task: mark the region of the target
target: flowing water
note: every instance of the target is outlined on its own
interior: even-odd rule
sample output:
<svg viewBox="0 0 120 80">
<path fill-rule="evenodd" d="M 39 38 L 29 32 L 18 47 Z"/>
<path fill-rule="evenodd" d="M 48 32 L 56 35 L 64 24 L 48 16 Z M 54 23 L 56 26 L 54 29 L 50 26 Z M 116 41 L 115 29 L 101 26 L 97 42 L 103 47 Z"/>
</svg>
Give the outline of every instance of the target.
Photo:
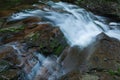
<svg viewBox="0 0 120 80">
<path fill-rule="evenodd" d="M 61 2 L 57 2 L 59 3 L 49 3 L 49 6 L 53 9 L 45 8 L 42 10 L 38 10 L 28 11 L 17 13 L 10 17 L 8 20 L 17 20 L 25 18 L 31 16 L 36 16 L 40 18 L 42 17 L 44 19 L 54 25 L 59 27 L 64 34 L 68 41 L 68 42 L 71 46 L 76 45 L 78 45 L 82 47 L 85 47 L 93 41 L 94 41 L 96 35 L 97 35 L 102 32 L 106 33 L 108 36 L 116 38 L 120 40 L 120 30 L 119 25 L 114 25 L 118 23 L 116 23 L 112 25 L 111 26 L 112 22 L 106 23 L 106 19 L 103 17 L 98 16 L 91 13 L 92 12 L 87 12 L 87 11 L 83 9 L 78 7 L 78 6 L 65 3 Z M 112 28 L 109 27 L 113 26 L 112 27 Z M 38 5 L 33 5 L 36 6 Z"/>
<path fill-rule="evenodd" d="M 103 32 L 109 36 L 112 37 L 116 38 L 120 40 L 120 27 L 119 23 L 111 22 L 107 22 L 107 19 L 104 17 L 99 16 L 95 15 L 90 12 L 88 12 L 85 10 L 75 5 L 73 5 L 61 2 L 56 3 L 50 2 L 48 3 L 49 7 L 49 8 L 46 7 L 41 10 L 40 9 L 34 10 L 26 10 L 23 12 L 18 13 L 14 14 L 10 17 L 9 16 L 8 21 L 20 20 L 26 18 L 30 16 L 34 16 L 40 18 L 41 18 L 45 21 L 43 22 L 48 22 L 55 26 L 60 28 L 63 33 L 68 41 L 68 43 L 72 46 L 77 45 L 83 48 L 87 46 L 91 43 L 94 42 L 97 35 Z M 57 75 L 59 75 L 63 74 L 60 69 L 60 65 L 55 65 L 59 63 L 57 63 L 57 59 L 55 56 L 51 56 L 46 58 L 40 54 L 36 53 L 33 53 L 38 57 L 38 61 L 37 63 L 33 68 L 30 74 L 28 74 L 29 79 L 33 80 L 37 80 L 39 75 L 42 75 L 42 73 L 47 72 L 46 77 L 47 76 L 49 76 L 49 79 L 49 80 L 53 80 L 57 77 L 60 77 Z M 19 53 L 21 52 L 14 46 L 13 46 L 18 52 Z M 45 67 L 46 69 L 47 67 L 48 71 L 46 71 Z M 49 75 L 52 73 L 52 76 L 50 76 Z M 38 5 L 33 5 L 36 6 L 40 6 Z M 53 77 L 54 76 L 56 77 Z"/>
<path fill-rule="evenodd" d="M 63 74 L 61 71 L 61 67 L 60 64 L 57 63 L 57 57 L 53 55 L 46 57 L 40 53 L 37 52 L 33 50 L 29 51 L 25 51 L 24 49 L 24 45 L 23 45 L 18 42 L 13 42 L 6 45 L 7 46 L 12 46 L 14 50 L 17 53 L 14 55 L 17 55 L 17 58 L 20 63 L 14 66 L 21 67 L 22 67 L 22 70 L 24 75 L 21 75 L 20 79 L 17 80 L 39 80 L 43 79 L 43 78 L 47 80 L 47 79 L 50 80 L 55 80 Z"/>
</svg>

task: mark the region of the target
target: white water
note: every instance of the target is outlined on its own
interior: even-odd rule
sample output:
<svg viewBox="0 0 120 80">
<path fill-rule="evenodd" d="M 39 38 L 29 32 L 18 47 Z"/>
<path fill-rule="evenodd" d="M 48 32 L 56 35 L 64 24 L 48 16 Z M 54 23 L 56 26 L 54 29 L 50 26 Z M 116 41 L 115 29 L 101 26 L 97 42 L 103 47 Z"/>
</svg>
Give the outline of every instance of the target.
<svg viewBox="0 0 120 80">
<path fill-rule="evenodd" d="M 116 24 L 118 23 L 114 23 L 105 24 L 105 18 L 98 16 L 95 15 L 83 9 L 78 7 L 78 6 L 73 5 L 61 2 L 57 3 L 51 4 L 51 7 L 55 10 L 47 9 L 49 8 L 44 8 L 44 11 L 40 10 L 28 11 L 25 12 L 27 13 L 18 13 L 13 15 L 10 19 L 10 20 L 14 20 L 19 19 L 30 16 L 37 16 L 45 18 L 53 24 L 60 27 L 61 30 L 64 34 L 68 41 L 68 42 L 71 46 L 76 45 L 78 45 L 83 48 L 84 47 L 85 47 L 95 40 L 96 35 L 100 34 L 102 32 L 106 33 L 108 36 L 116 38 L 120 40 L 120 29 L 115 27 L 116 26 L 120 27 L 120 25 L 115 25 L 113 24 Z M 111 30 L 110 27 L 110 26 L 109 24 L 112 24 L 114 25 L 114 26 Z M 16 15 L 18 16 L 15 16 Z"/>
<path fill-rule="evenodd" d="M 37 63 L 35 65 L 32 69 L 30 73 L 28 74 L 27 75 L 28 79 L 30 80 L 34 80 L 34 78 L 37 74 L 39 70 L 41 67 L 42 63 L 45 59 L 45 58 L 42 54 L 38 53 L 34 53 L 34 54 L 38 59 Z"/>
<path fill-rule="evenodd" d="M 74 5 L 66 4 L 67 3 L 58 2 L 60 3 L 56 3 L 56 5 L 51 6 L 55 8 L 59 7 L 60 9 L 60 7 L 65 11 L 69 13 L 63 13 L 55 12 L 53 11 L 49 12 L 50 16 L 46 16 L 47 18 L 51 20 L 58 26 L 60 26 L 60 28 L 64 34 L 71 45 L 71 46 L 76 45 L 78 45 L 82 47 L 85 47 L 93 41 L 94 41 L 95 37 L 102 32 L 106 33 L 108 36 L 116 38 L 120 40 L 120 30 L 117 28 L 116 30 L 115 27 L 111 30 L 109 25 L 104 23 L 105 19 L 99 16 L 97 16 L 78 7 Z"/>
</svg>

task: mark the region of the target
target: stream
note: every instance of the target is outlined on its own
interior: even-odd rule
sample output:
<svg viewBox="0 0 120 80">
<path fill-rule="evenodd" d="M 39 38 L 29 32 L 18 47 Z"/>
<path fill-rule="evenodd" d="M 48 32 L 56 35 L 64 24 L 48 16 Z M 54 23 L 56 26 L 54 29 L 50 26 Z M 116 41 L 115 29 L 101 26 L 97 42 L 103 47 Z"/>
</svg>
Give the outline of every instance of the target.
<svg viewBox="0 0 120 80">
<path fill-rule="evenodd" d="M 120 23 L 112 22 L 110 22 L 108 18 L 96 15 L 86 10 L 75 5 L 70 4 L 62 2 L 56 2 L 58 3 L 51 2 L 47 2 L 49 3 L 45 3 L 49 6 L 41 9 L 30 10 L 26 10 L 16 13 L 15 13 L 8 17 L 7 22 L 16 21 L 22 20 L 29 17 L 36 17 L 43 20 L 42 22 L 38 22 L 38 24 L 41 24 L 48 23 L 56 27 L 60 28 L 60 29 L 64 35 L 68 43 L 71 47 L 76 45 L 83 49 L 89 45 L 94 43 L 95 40 L 96 42 L 96 36 L 101 33 L 104 33 L 110 37 L 120 40 Z M 31 71 L 27 73 L 26 71 L 24 78 L 26 80 L 43 80 L 41 77 L 41 76 L 45 78 L 45 80 L 52 80 L 56 80 L 61 76 L 65 74 L 64 70 L 63 70 L 61 65 L 58 61 L 58 57 L 54 55 L 47 56 L 47 57 L 42 54 L 38 52 L 32 52 L 32 55 L 36 58 L 28 58 L 31 59 L 27 61 L 31 69 Z M 28 52 L 24 50 L 22 51 L 23 46 L 18 44 L 20 43 L 15 42 L 14 44 L 10 44 L 13 48 L 18 54 L 16 55 L 20 56 L 18 58 L 22 63 L 17 66 L 19 66 L 24 64 L 24 60 L 26 61 L 22 56 L 21 58 L 23 52 L 26 53 Z M 40 5 L 38 4 L 37 4 L 32 5 L 37 7 Z M 30 68 L 23 68 L 24 71 Z"/>
<path fill-rule="evenodd" d="M 110 22 L 107 23 L 107 19 L 104 17 L 99 16 L 95 15 L 90 12 L 88 12 L 84 9 L 83 8 L 79 8 L 78 6 L 65 3 L 61 2 L 56 3 L 50 2 L 48 3 L 51 9 L 47 8 L 43 8 L 43 10 L 35 10 L 22 12 L 14 14 L 7 20 L 9 21 L 14 20 L 18 20 L 23 19 L 27 17 L 34 16 L 41 18 L 42 17 L 46 21 L 57 27 L 59 27 L 65 36 L 67 38 L 68 42 L 71 46 L 78 45 L 82 48 L 86 47 L 88 45 L 93 41 L 95 40 L 95 36 L 103 32 L 109 36 L 112 37 L 116 38 L 120 40 L 120 27 L 119 29 L 120 23 Z M 36 6 L 38 5 L 34 5 L 32 6 Z"/>
</svg>

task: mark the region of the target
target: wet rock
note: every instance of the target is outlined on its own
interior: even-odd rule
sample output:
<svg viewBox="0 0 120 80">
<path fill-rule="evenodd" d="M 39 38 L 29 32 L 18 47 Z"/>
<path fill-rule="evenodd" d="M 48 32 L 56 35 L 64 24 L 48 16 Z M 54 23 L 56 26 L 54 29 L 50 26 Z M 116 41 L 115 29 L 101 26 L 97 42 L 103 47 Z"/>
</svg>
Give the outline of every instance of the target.
<svg viewBox="0 0 120 80">
<path fill-rule="evenodd" d="M 40 17 L 29 17 L 27 18 L 22 21 L 24 24 L 32 24 L 38 23 L 42 20 L 41 19 Z M 28 26 L 29 26 L 30 25 L 28 25 Z"/>
<path fill-rule="evenodd" d="M 28 29 L 26 33 L 29 33 L 26 37 L 25 39 L 27 40 L 25 42 L 29 45 L 27 46 L 34 47 L 38 47 L 38 50 L 44 54 L 53 54 L 51 53 L 56 54 L 60 54 L 67 44 L 65 39 L 59 28 L 55 27 L 50 26 L 52 25 L 47 24 L 44 24 L 40 25 L 36 26 L 38 27 L 31 29 L 29 32 Z"/>
<path fill-rule="evenodd" d="M 37 63 L 37 62 L 41 62 L 37 60 L 39 59 L 32 53 L 36 52 L 36 49 L 29 49 L 28 51 L 24 49 L 25 47 L 25 45 L 17 42 L 14 43 L 10 43 L 3 46 L 0 46 L 0 79 L 3 80 L 9 79 L 10 80 L 18 80 L 18 79 L 22 80 L 26 80 L 28 76 L 26 75 L 30 74 L 33 68 Z M 26 77 L 25 79 L 23 78 Z"/>
<path fill-rule="evenodd" d="M 78 70 L 79 71 L 83 74 L 88 73 L 90 74 L 86 76 L 80 80 L 88 80 L 88 77 L 91 75 L 97 75 L 92 78 L 91 76 L 90 80 L 100 80 L 98 79 L 103 80 L 106 78 L 111 79 L 109 80 L 114 80 L 116 75 L 117 77 L 119 73 L 120 62 L 119 64 L 120 60 L 120 41 L 114 38 L 108 37 L 106 34 L 102 33 L 98 35 L 95 42 L 91 44 L 87 47 L 83 49 L 81 49 L 77 46 L 71 47 L 66 48 L 60 56 L 59 59 L 59 61 L 62 65 L 63 69 L 65 73 L 69 73 L 69 72 Z M 119 80 L 118 76 L 116 79 Z M 112 76 L 109 74 L 113 74 L 113 76 Z M 68 79 L 70 77 L 69 75 Z M 111 72 L 109 71 L 112 70 Z"/>
<path fill-rule="evenodd" d="M 116 39 L 108 37 L 106 34 L 102 33 L 97 36 L 97 39 L 95 43 L 91 44 L 87 47 L 82 50 L 78 47 L 74 46 L 75 47 L 68 48 L 64 51 L 63 52 L 60 57 L 59 61 L 62 62 L 63 68 L 65 68 L 66 71 L 68 71 L 76 69 L 81 70 L 86 67 L 86 71 L 88 67 L 89 70 L 95 69 L 98 70 L 109 70 L 111 69 L 116 70 L 118 69 L 120 65 L 119 64 L 120 60 L 119 62 L 120 56 L 119 58 L 120 54 L 120 41 Z M 73 64 L 74 62 L 74 66 Z"/>
<path fill-rule="evenodd" d="M 67 73 L 74 70 L 79 70 L 80 64 L 81 66 L 84 62 L 84 58 L 87 57 L 83 54 L 81 54 L 81 50 L 79 46 L 75 46 L 67 48 L 63 51 L 63 52 L 59 58 L 59 62 L 61 62 L 63 67 L 64 72 Z M 74 66 L 73 64 L 74 62 Z"/>
<path fill-rule="evenodd" d="M 36 47 L 40 53 L 41 51 L 42 53 L 47 55 L 50 54 L 55 54 L 59 55 L 66 46 L 67 44 L 66 40 L 64 36 L 58 27 L 53 27 L 52 25 L 41 21 L 41 18 L 35 17 L 29 17 L 27 18 L 26 18 L 22 20 L 16 22 L 12 21 L 6 23 L 3 28 L 0 29 L 1 40 L 1 44 L 10 43 L 8 42 L 18 41 L 22 42 L 27 43 L 27 44 L 29 48 L 34 47 Z"/>
<path fill-rule="evenodd" d="M 31 32 L 29 31 L 33 32 L 31 31 L 36 31 L 38 29 L 39 30 L 38 26 L 37 29 L 35 28 L 37 25 L 37 23 L 41 20 L 38 18 L 34 17 L 30 17 L 23 20 L 17 21 L 9 21 L 5 23 L 4 24 L 4 25 L 0 30 L 1 44 L 4 43 L 4 44 L 10 42 L 14 41 L 18 41 L 19 39 L 19 41 L 25 39 L 23 38 Z M 34 28 L 36 29 L 31 29 Z"/>
<path fill-rule="evenodd" d="M 57 63 L 57 58 L 54 56 L 51 56 L 47 57 L 42 63 L 44 64 L 42 64 L 40 69 L 38 69 L 37 73 L 34 78 L 34 80 L 57 80 L 58 77 L 61 76 L 60 68 L 60 64 Z"/>
<path fill-rule="evenodd" d="M 3 10 L 1 11 L 0 12 L 0 17 L 3 18 L 10 16 L 14 11 L 12 10 Z"/>
<path fill-rule="evenodd" d="M 13 53 L 13 48 L 9 46 L 1 46 L 0 49 L 0 59 L 3 58 L 10 53 Z"/>
<path fill-rule="evenodd" d="M 103 33 L 102 33 L 98 35 L 97 44 L 96 42 L 94 49 L 95 47 L 95 49 L 92 54 L 91 54 L 89 59 L 88 60 L 89 68 L 97 68 L 109 70 L 110 69 L 117 70 L 118 69 L 120 65 L 119 66 L 119 62 L 120 56 L 119 58 L 120 54 L 120 41 L 116 39 L 108 37 L 108 36 Z"/>
<path fill-rule="evenodd" d="M 82 50 L 79 46 L 67 47 L 60 56 L 59 58 L 59 62 L 62 63 L 63 69 L 65 73 L 67 73 L 71 71 L 78 70 L 83 73 L 86 72 L 87 72 L 88 69 L 86 63 L 87 65 L 87 60 L 89 59 L 90 55 L 90 53 L 91 55 L 94 49 L 94 46 L 92 45 L 93 46 L 89 46 L 89 48 L 87 47 L 83 49 Z M 73 64 L 74 62 L 74 66 Z"/>
<path fill-rule="evenodd" d="M 19 41 L 24 38 L 24 34 L 23 29 L 24 31 L 24 26 L 20 25 L 16 27 L 17 26 L 15 26 L 7 28 L 4 28 L 0 29 L 0 39 L 1 37 L 0 42 L 2 44 L 9 43 L 10 42 L 19 40 Z"/>
<path fill-rule="evenodd" d="M 19 62 L 16 58 L 14 49 L 10 46 L 0 46 L 0 79 L 3 80 L 11 79 L 9 80 L 17 78 L 19 75 L 20 73 L 20 71 L 17 67 L 16 69 L 14 65 L 19 63 Z"/>
</svg>

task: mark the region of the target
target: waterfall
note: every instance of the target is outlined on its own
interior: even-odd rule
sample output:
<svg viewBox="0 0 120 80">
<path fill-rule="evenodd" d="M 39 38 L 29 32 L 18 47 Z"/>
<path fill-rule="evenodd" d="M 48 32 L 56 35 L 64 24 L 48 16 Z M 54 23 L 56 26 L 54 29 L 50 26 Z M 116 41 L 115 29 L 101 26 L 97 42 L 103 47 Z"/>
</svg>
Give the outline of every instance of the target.
<svg viewBox="0 0 120 80">
<path fill-rule="evenodd" d="M 86 10 L 75 5 L 73 5 L 61 2 L 57 2 L 59 3 L 48 3 L 51 8 L 53 9 L 44 8 L 43 10 L 39 10 L 27 11 L 18 13 L 11 16 L 8 20 L 13 20 L 20 19 L 31 16 L 41 17 L 47 21 L 48 21 L 52 24 L 59 27 L 65 36 L 68 41 L 68 42 L 71 46 L 78 45 L 82 48 L 86 47 L 88 45 L 94 41 L 96 36 L 102 32 L 103 32 L 109 36 L 112 37 L 116 38 L 120 40 L 120 28 L 119 30 L 120 25 L 115 25 L 113 24 L 114 27 L 110 28 L 111 25 L 108 25 L 114 23 L 114 22 L 105 23 L 107 19 L 103 17 L 95 15 L 90 12 L 87 12 Z M 118 26 L 117 30 L 116 27 L 116 26 Z M 116 22 L 115 24 L 117 24 Z"/>
<path fill-rule="evenodd" d="M 107 20 L 103 17 L 98 16 L 91 13 L 92 12 L 87 12 L 87 11 L 83 9 L 78 7 L 78 6 L 65 3 L 59 2 L 60 3 L 55 3 L 55 4 L 51 6 L 54 8 L 59 9 L 59 8 L 63 9 L 64 12 L 60 13 L 62 12 L 53 11 L 47 12 L 50 14 L 46 16 L 45 17 L 51 20 L 55 23 L 55 25 L 59 26 L 62 31 L 66 37 L 71 46 L 75 45 L 79 45 L 81 47 L 85 47 L 95 40 L 96 35 L 101 34 L 99 33 L 103 32 L 109 36 L 112 37 L 116 38 L 120 40 L 120 32 L 119 28 L 116 29 L 115 25 L 112 30 L 111 28 L 110 30 L 110 25 L 104 22 Z"/>
</svg>

